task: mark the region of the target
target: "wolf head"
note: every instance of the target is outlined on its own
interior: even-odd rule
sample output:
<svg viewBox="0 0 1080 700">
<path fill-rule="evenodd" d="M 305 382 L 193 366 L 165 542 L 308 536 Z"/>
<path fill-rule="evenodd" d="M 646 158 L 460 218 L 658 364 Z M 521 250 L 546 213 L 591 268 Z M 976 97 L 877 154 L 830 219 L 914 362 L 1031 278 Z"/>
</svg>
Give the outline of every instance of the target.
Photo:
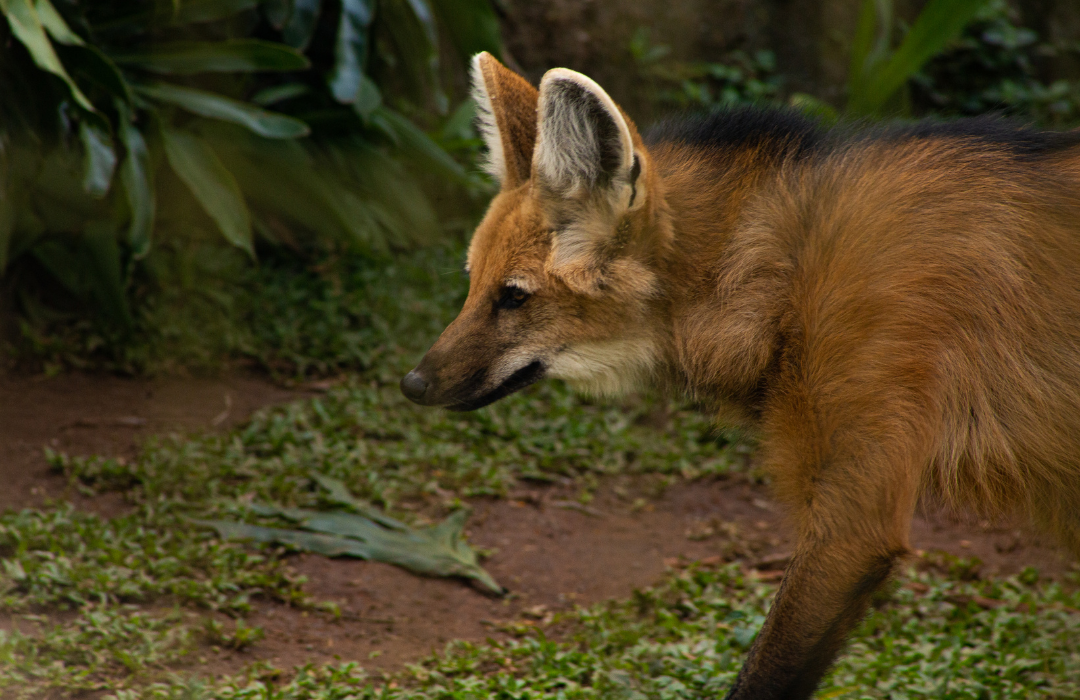
<svg viewBox="0 0 1080 700">
<path fill-rule="evenodd" d="M 656 320 L 660 289 L 652 266 L 664 241 L 652 230 L 660 196 L 649 156 L 633 123 L 601 88 L 588 77 L 564 68 L 547 71 L 538 90 L 485 52 L 473 58 L 472 77 L 480 130 L 488 150 L 487 169 L 502 186 L 470 242 L 466 266 L 471 286 L 463 309 L 417 366 L 400 382 L 403 393 L 414 402 L 465 411 L 481 407 L 545 377 L 562 378 L 581 390 L 597 394 L 621 393 L 647 380 L 658 361 L 660 342 Z"/>
</svg>

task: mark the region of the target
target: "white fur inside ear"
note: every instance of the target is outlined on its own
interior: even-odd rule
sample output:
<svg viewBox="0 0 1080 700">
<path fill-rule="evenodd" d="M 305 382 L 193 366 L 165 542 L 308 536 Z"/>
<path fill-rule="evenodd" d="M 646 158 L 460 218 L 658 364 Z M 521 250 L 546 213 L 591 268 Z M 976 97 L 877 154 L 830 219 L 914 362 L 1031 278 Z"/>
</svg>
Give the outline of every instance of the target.
<svg viewBox="0 0 1080 700">
<path fill-rule="evenodd" d="M 493 108 L 492 101 L 485 81 L 480 63 L 483 53 L 479 53 L 472 57 L 471 73 L 472 83 L 471 96 L 476 106 L 476 124 L 481 137 L 487 147 L 487 154 L 480 166 L 499 182 L 504 182 L 506 174 L 506 164 L 502 141 Z"/>
<path fill-rule="evenodd" d="M 619 109 L 603 89 L 588 77 L 571 70 L 561 68 L 548 71 L 540 83 L 538 137 L 534 157 L 534 168 L 547 185 L 567 194 L 583 188 L 590 189 L 599 185 L 628 184 L 634 156 L 632 139 L 629 128 Z"/>
</svg>

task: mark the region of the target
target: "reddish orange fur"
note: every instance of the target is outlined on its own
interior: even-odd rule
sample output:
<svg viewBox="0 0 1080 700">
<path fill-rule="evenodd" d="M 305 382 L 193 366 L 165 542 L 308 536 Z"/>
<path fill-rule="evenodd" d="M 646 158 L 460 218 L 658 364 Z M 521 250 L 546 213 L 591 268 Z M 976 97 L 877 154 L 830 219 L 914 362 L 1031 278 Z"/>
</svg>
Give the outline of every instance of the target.
<svg viewBox="0 0 1080 700">
<path fill-rule="evenodd" d="M 509 352 L 557 353 L 557 348 L 647 338 L 654 345 L 648 379 L 676 388 L 761 432 L 761 461 L 798 529 L 799 545 L 781 591 L 730 697 L 808 697 L 897 558 L 908 552 L 910 521 L 919 495 L 930 489 L 958 506 L 989 513 L 1025 512 L 1080 554 L 1080 148 L 1023 158 L 1002 145 L 946 136 L 904 139 L 864 139 L 803 160 L 783 155 L 767 143 L 748 148 L 707 148 L 667 143 L 648 149 L 630 124 L 635 149 L 644 161 L 640 186 L 647 204 L 619 220 L 610 248 L 576 261 L 582 272 L 552 270 L 548 262 L 560 235 L 552 223 L 589 205 L 553 199 L 529 180 L 513 181 L 496 197 L 470 248 L 472 282 L 466 307 L 421 365 L 445 393 Z M 489 312 L 491 296 L 512 275 L 526 275 L 537 288 L 519 316 Z M 584 293 L 578 274 L 601 280 L 596 293 Z M 531 157 L 532 141 L 518 141 L 515 159 Z M 516 100 L 535 109 L 535 90 Z"/>
</svg>

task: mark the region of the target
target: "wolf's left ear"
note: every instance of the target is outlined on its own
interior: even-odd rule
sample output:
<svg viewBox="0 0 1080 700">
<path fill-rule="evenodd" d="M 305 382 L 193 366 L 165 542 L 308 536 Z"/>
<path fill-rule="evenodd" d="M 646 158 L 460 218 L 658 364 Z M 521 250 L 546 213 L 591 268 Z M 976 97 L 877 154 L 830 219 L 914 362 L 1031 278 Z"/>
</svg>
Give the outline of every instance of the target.
<svg viewBox="0 0 1080 700">
<path fill-rule="evenodd" d="M 488 149 L 486 170 L 498 180 L 504 189 L 513 188 L 529 179 L 531 163 L 537 131 L 537 90 L 522 77 L 505 67 L 489 53 L 483 51 L 472 58 L 472 97 L 477 107 L 477 125 Z"/>
<path fill-rule="evenodd" d="M 633 265 L 633 261 L 615 255 L 623 242 L 625 214 L 644 206 L 646 194 L 641 172 L 648 162 L 635 129 L 607 93 L 588 77 L 566 69 L 553 69 L 546 73 L 540 84 L 537 140 L 532 162 L 532 175 L 548 211 L 554 231 L 546 269 L 578 293 L 597 296 L 605 289 L 610 276 Z M 644 280 L 649 273 L 639 270 L 629 278 Z M 635 153 L 635 145 L 642 148 L 642 153 Z"/>
<path fill-rule="evenodd" d="M 538 111 L 538 136 L 533 158 L 533 172 L 545 189 L 555 196 L 573 198 L 588 194 L 604 194 L 610 201 L 616 214 L 642 202 L 634 190 L 642 166 L 635 154 L 632 127 L 609 95 L 590 78 L 571 70 L 560 68 L 549 70 L 541 80 Z"/>
</svg>

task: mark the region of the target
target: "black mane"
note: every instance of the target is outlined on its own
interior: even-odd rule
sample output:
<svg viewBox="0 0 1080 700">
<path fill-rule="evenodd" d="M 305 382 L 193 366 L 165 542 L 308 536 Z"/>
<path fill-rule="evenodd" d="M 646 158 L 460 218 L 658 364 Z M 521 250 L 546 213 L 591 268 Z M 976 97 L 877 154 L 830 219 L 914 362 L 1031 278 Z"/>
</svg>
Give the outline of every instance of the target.
<svg viewBox="0 0 1080 700">
<path fill-rule="evenodd" d="M 987 147 L 1006 150 L 1019 158 L 1036 158 L 1080 145 L 1080 130 L 1061 132 L 1041 130 L 1001 116 L 986 116 L 946 121 L 931 119 L 910 123 L 871 125 L 865 122 L 846 123 L 830 129 L 791 108 L 743 106 L 734 108 L 665 119 L 644 132 L 646 144 L 672 143 L 709 150 L 760 148 L 775 155 L 799 158 L 874 141 L 901 143 L 929 139 L 963 140 L 975 147 Z"/>
<path fill-rule="evenodd" d="M 776 153 L 790 153 L 798 157 L 811 154 L 823 144 L 826 131 L 815 121 L 792 109 L 748 106 L 666 119 L 647 130 L 644 137 L 647 144 L 674 143 L 690 146 L 725 149 L 761 147 Z"/>
<path fill-rule="evenodd" d="M 886 141 L 905 141 L 938 138 L 962 140 L 977 146 L 987 146 L 1009 151 L 1017 157 L 1032 158 L 1050 154 L 1080 145 L 1080 130 L 1061 132 L 1041 130 L 1011 119 L 998 116 L 982 116 L 946 121 L 927 119 L 911 124 L 899 124 L 885 127 L 875 133 L 871 130 L 871 135 Z"/>
</svg>

